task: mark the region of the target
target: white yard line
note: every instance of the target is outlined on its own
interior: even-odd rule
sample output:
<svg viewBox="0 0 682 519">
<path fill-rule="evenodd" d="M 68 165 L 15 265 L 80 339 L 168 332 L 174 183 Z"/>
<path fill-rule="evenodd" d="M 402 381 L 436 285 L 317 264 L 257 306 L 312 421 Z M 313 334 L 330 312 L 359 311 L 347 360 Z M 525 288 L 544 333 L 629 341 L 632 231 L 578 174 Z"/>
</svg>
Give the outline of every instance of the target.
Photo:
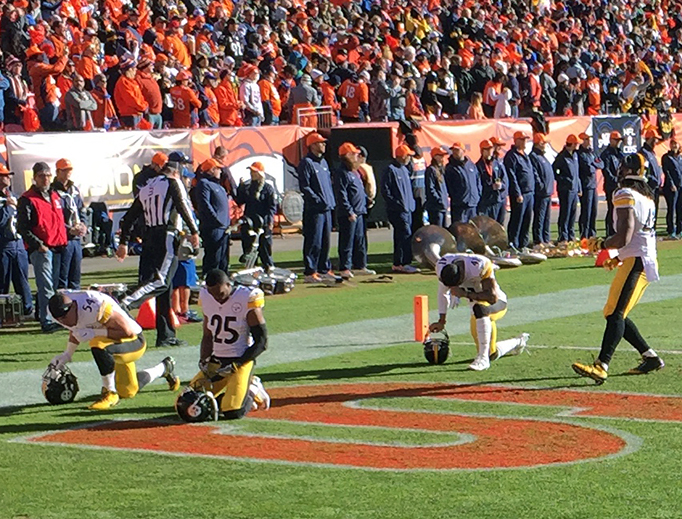
<svg viewBox="0 0 682 519">
<path fill-rule="evenodd" d="M 323 327 L 302 331 L 270 335 L 269 349 L 258 361 L 260 367 L 293 362 L 300 362 L 340 354 L 379 348 L 412 341 L 413 335 L 413 322 L 411 314 Z M 532 334 L 534 322 L 567 317 L 601 311 L 608 291 L 608 285 L 594 286 L 510 299 L 509 312 L 499 324 L 500 328 L 523 325 L 529 325 L 527 331 Z M 42 370 L 24 370 L 0 374 L 0 385 L 3 389 L 0 399 L 0 407 L 34 404 L 45 401 L 40 390 Z M 150 348 L 139 365 L 139 369 L 149 367 L 170 353 L 176 359 L 178 375 L 184 380 L 188 380 L 197 373 L 198 345 L 168 350 L 157 350 Z M 660 282 L 650 285 L 644 297 L 644 302 L 656 302 L 682 297 L 682 274 L 663 277 Z M 99 394 L 101 381 L 93 361 L 72 363 L 70 367 L 78 377 L 81 395 Z M 468 307 L 463 306 L 450 312 L 447 329 L 451 335 L 469 334 Z M 565 349 L 592 349 L 582 347 L 560 346 Z M 436 301 L 430 301 L 431 308 L 435 307 Z M 431 317 L 437 317 L 434 310 Z M 539 346 L 549 348 L 553 346 Z"/>
</svg>

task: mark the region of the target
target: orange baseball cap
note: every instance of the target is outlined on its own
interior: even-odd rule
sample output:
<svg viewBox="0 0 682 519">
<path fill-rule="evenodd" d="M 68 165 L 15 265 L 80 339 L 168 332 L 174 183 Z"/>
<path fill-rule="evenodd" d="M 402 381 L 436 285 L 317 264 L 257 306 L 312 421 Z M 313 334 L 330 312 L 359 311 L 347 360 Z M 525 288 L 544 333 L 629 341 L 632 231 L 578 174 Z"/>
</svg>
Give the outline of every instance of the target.
<svg viewBox="0 0 682 519">
<path fill-rule="evenodd" d="M 316 132 L 311 132 L 306 138 L 306 146 L 310 146 L 313 144 L 318 143 L 325 142 L 328 140 Z"/>
<path fill-rule="evenodd" d="M 207 172 L 214 168 L 220 168 L 222 167 L 220 163 L 215 159 L 211 158 L 204 161 L 201 165 L 201 169 L 203 172 Z"/>
<path fill-rule="evenodd" d="M 448 151 L 446 150 L 440 146 L 437 147 L 433 148 L 432 148 L 430 152 L 431 157 L 440 156 L 444 156 L 449 155 Z"/>
<path fill-rule="evenodd" d="M 450 146 L 451 151 L 452 150 L 456 149 L 460 149 L 464 150 L 465 148 L 463 144 L 461 142 L 457 141 Z"/>
<path fill-rule="evenodd" d="M 491 149 L 493 146 L 492 142 L 490 140 L 486 139 L 482 141 L 481 141 L 479 145 L 479 147 L 481 150 L 486 149 Z"/>
<path fill-rule="evenodd" d="M 158 62 L 168 62 L 168 58 L 165 54 L 161 53 L 160 53 L 156 55 L 155 61 Z"/>
<path fill-rule="evenodd" d="M 580 141 L 577 136 L 573 134 L 569 134 L 566 140 L 566 144 L 578 144 Z"/>
<path fill-rule="evenodd" d="M 490 143 L 494 146 L 504 146 L 505 142 L 502 140 L 494 136 L 489 139 Z"/>
<path fill-rule="evenodd" d="M 263 173 L 265 172 L 265 168 L 263 164 L 260 162 L 255 162 L 249 166 L 248 169 L 251 170 L 257 171 Z"/>
<path fill-rule="evenodd" d="M 403 145 L 398 146 L 395 151 L 395 156 L 396 158 L 415 155 L 415 152 L 408 146 L 403 144 Z"/>
<path fill-rule="evenodd" d="M 360 153 L 360 150 L 353 144 L 349 142 L 344 142 L 339 148 L 338 152 L 339 156 L 343 156 L 350 153 Z"/>
<path fill-rule="evenodd" d="M 530 137 L 528 134 L 522 131 L 518 131 L 513 134 L 513 139 L 516 140 L 525 139 L 529 139 Z"/>
<path fill-rule="evenodd" d="M 5 164 L 0 163 L 0 175 L 13 175 L 14 173 L 9 170 Z"/>
<path fill-rule="evenodd" d="M 579 139 L 583 140 L 584 141 L 591 139 L 591 136 L 584 132 L 583 132 L 578 135 Z"/>
<path fill-rule="evenodd" d="M 536 133 L 535 135 L 534 133 L 533 140 L 534 144 L 548 143 L 546 134 L 539 133 Z"/>
<path fill-rule="evenodd" d="M 160 167 L 164 167 L 168 161 L 168 156 L 165 154 L 161 152 L 156 152 L 152 158 L 152 163 Z"/>
<path fill-rule="evenodd" d="M 612 131 L 610 134 L 610 139 L 620 140 L 624 139 L 619 131 Z"/>
<path fill-rule="evenodd" d="M 56 163 L 56 169 L 62 169 L 60 170 L 70 169 L 74 169 L 70 160 L 65 158 L 61 158 L 63 159 L 59 159 Z"/>
</svg>

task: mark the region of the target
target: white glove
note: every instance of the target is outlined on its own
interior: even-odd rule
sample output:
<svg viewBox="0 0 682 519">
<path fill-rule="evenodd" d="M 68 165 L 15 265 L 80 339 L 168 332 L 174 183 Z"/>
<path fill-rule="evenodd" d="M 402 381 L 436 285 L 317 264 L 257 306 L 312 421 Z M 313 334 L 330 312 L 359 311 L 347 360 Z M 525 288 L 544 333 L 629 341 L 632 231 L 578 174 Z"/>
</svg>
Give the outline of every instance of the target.
<svg viewBox="0 0 682 519">
<path fill-rule="evenodd" d="M 55 366 L 59 369 L 61 369 L 68 363 L 72 360 L 71 354 L 67 351 L 66 351 L 54 357 L 50 362 L 50 364 Z"/>
<path fill-rule="evenodd" d="M 460 298 L 458 297 L 451 296 L 450 301 L 449 308 L 452 309 L 456 308 L 459 306 L 460 302 Z"/>
</svg>

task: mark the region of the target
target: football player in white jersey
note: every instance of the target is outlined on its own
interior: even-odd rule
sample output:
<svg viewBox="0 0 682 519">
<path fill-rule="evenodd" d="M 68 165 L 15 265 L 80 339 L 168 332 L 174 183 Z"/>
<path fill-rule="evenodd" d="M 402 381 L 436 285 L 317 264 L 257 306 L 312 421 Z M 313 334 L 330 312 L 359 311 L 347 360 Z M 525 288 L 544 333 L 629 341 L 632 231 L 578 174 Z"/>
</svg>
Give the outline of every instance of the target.
<svg viewBox="0 0 682 519">
<path fill-rule="evenodd" d="M 270 398 L 258 378 L 253 375 L 255 360 L 267 347 L 267 330 L 262 311 L 264 304 L 264 294 L 260 289 L 242 286 L 232 286 L 227 273 L 215 268 L 206 275 L 206 287 L 200 291 L 200 302 L 204 317 L 199 366 L 201 371 L 190 381 L 190 387 L 210 391 L 216 396 L 220 410 L 226 419 L 236 419 L 241 418 L 252 409 L 260 407 L 269 408 Z"/>
<path fill-rule="evenodd" d="M 439 280 L 438 306 L 440 317 L 438 321 L 430 325 L 430 332 L 440 332 L 445 328 L 447 309 L 457 305 L 461 298 L 468 299 L 471 307 L 471 332 L 477 346 L 477 356 L 468 369 L 480 371 L 490 368 L 490 362 L 509 353 L 518 354 L 525 348 L 529 335 L 525 333 L 516 338 L 499 342 L 496 341 L 496 322 L 507 313 L 507 296 L 500 288 L 495 278 L 493 262 L 484 256 L 473 254 L 446 254 L 436 263 L 436 272 Z"/>
<path fill-rule="evenodd" d="M 84 290 L 65 293 L 58 293 L 51 297 L 48 304 L 49 311 L 57 322 L 70 331 L 66 350 L 52 359 L 51 364 L 61 367 L 72 360 L 72 356 L 80 344 L 87 343 L 91 351 L 102 378 L 101 398 L 88 407 L 94 410 L 106 410 L 118 404 L 120 398 L 133 398 L 141 388 L 160 377 L 166 378 L 170 391 L 178 391 L 181 381 L 174 373 L 174 360 L 167 356 L 162 362 L 151 368 L 137 372 L 135 362 L 141 358 L 146 350 L 146 344 L 140 325 L 121 309 L 117 302 L 108 295 L 97 291 Z"/>
<path fill-rule="evenodd" d="M 572 367 L 575 372 L 600 384 L 606 380 L 612 356 L 621 339 L 625 338 L 642 356 L 641 364 L 629 371 L 630 374 L 644 374 L 663 368 L 664 363 L 641 335 L 629 314 L 641 298 L 648 284 L 659 280 L 656 246 L 654 194 L 646 181 L 646 160 L 640 153 L 625 156 L 620 172 L 620 187 L 613 195 L 616 224 L 616 233 L 605 240 L 598 238 L 590 240 L 589 245 L 593 252 L 603 249 L 609 249 L 612 257 L 604 264 L 609 269 L 617 267 L 617 271 L 611 285 L 604 313 L 607 322 L 598 359 L 592 364 L 573 363 Z"/>
</svg>

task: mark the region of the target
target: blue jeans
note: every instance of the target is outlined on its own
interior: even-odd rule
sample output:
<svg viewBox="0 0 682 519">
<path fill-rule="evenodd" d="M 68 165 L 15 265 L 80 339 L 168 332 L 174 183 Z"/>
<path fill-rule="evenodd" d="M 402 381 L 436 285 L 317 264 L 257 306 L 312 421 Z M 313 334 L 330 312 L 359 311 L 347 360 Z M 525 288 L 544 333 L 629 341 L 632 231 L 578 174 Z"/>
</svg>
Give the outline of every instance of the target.
<svg viewBox="0 0 682 519">
<path fill-rule="evenodd" d="M 59 253 L 60 259 L 60 271 L 56 288 L 61 289 L 80 290 L 82 253 L 82 248 L 80 239 L 70 239 L 67 244 L 63 252 Z"/>
<path fill-rule="evenodd" d="M 445 227 L 446 219 L 446 211 L 441 211 L 429 210 L 428 212 L 429 220 L 429 224 L 438 226 Z"/>
<path fill-rule="evenodd" d="M 138 115 L 134 116 L 119 116 L 119 120 L 121 124 L 124 129 L 136 129 L 141 119 L 141 116 Z"/>
<path fill-rule="evenodd" d="M 147 114 L 147 119 L 152 125 L 152 129 L 162 129 L 163 127 L 163 119 L 161 114 Z"/>
<path fill-rule="evenodd" d="M 60 254 L 55 254 L 51 249 L 43 253 L 36 250 L 30 253 L 30 259 L 34 269 L 37 292 L 37 296 L 40 322 L 43 329 L 54 322 L 48 312 L 48 301 L 54 294 L 55 279 L 58 279 L 61 265 L 58 260 L 60 260 Z"/>
<path fill-rule="evenodd" d="M 30 315 L 33 310 L 33 302 L 31 290 L 28 281 L 28 256 L 23 244 L 22 240 L 12 240 L 0 246 L 0 294 L 9 294 L 10 284 L 12 282 L 15 292 L 22 297 L 24 315 Z"/>
</svg>

